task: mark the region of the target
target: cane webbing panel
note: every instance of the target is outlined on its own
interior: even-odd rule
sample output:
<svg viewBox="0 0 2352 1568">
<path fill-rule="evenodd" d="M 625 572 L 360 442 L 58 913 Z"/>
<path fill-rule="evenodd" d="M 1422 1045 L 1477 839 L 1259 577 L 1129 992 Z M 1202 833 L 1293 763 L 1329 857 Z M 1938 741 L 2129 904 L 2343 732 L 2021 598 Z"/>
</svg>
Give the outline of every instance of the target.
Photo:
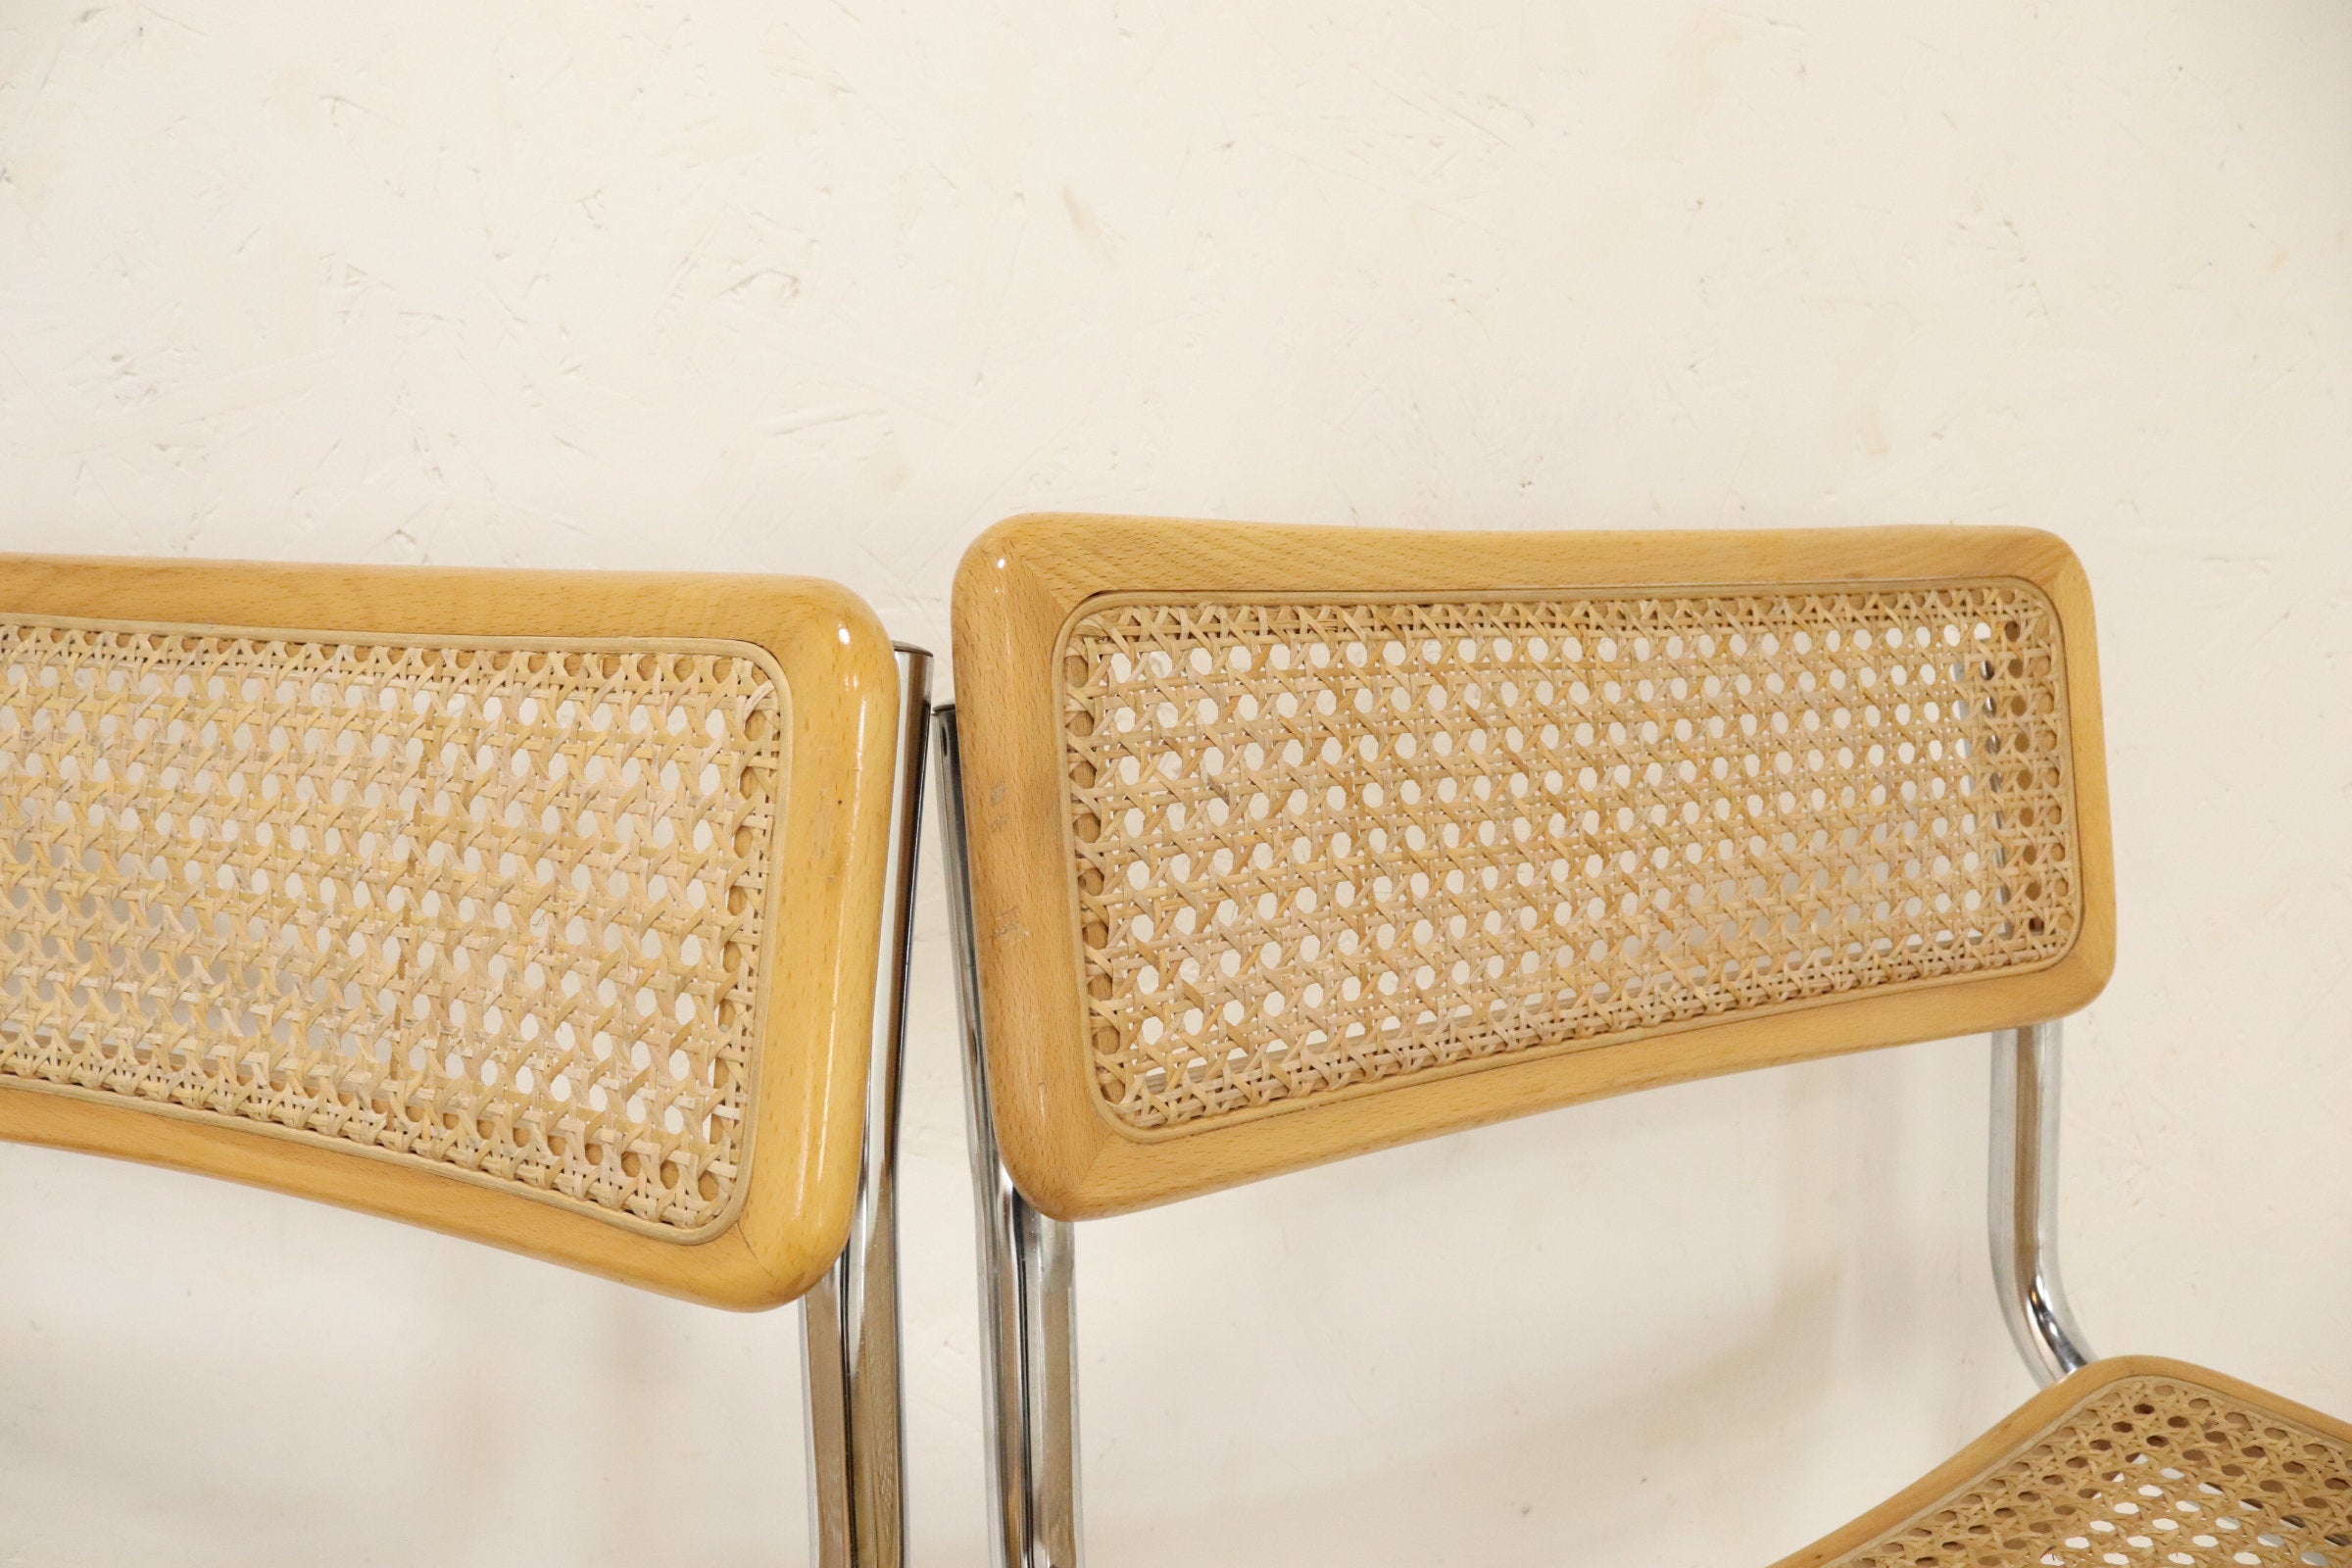
<svg viewBox="0 0 2352 1568">
<path fill-rule="evenodd" d="M 606 1217 L 680 1236 L 724 1219 L 745 1164 L 771 832 L 780 805 L 787 695 L 771 659 L 747 644 L 526 645 L 305 641 L 293 635 L 12 621 L 0 633 L 0 1078 L 301 1137 L 489 1180 Z"/>
<path fill-rule="evenodd" d="M 2195 1568 L 2343 1568 L 2352 1562 L 2352 1446 L 2252 1402 L 2178 1377 L 2132 1377 L 2099 1388 L 2042 1432 L 2029 1437 L 1984 1472 L 1882 1539 L 1830 1560 L 1833 1568 L 2100 1568 L 2107 1565 Z"/>
<path fill-rule="evenodd" d="M 2045 964 L 2066 954 L 2082 921 L 2059 619 L 2040 589 L 2007 579 L 1868 590 L 1787 589 L 1487 602 L 1104 603 L 1074 621 L 1063 652 L 1063 715 L 1088 1038 L 1101 1101 L 1131 1129 L 1177 1129 L 1371 1083 L 1767 1008 Z"/>
</svg>

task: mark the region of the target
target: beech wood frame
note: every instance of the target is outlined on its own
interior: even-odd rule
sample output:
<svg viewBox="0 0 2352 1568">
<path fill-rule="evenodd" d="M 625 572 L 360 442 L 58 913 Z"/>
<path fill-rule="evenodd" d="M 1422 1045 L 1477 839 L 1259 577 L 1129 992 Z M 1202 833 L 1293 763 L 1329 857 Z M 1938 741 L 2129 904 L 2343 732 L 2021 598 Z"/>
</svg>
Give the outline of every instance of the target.
<svg viewBox="0 0 2352 1568">
<path fill-rule="evenodd" d="M 1242 524 L 1080 515 L 1030 515 L 998 524 L 971 547 L 956 577 L 954 608 L 964 795 L 996 1136 L 1019 1192 L 1044 1214 L 1068 1221 L 1118 1214 L 1396 1144 L 1640 1088 L 1836 1054 L 2038 1023 L 2081 1008 L 2106 984 L 2114 959 L 2114 899 L 2095 636 L 2086 577 L 2063 540 L 2036 530 L 1975 527 L 1696 532 L 1463 533 Z M 1892 588 L 1987 579 L 2022 580 L 2049 597 L 2061 624 L 2082 917 L 2076 943 L 2055 962 L 1806 1003 L 1384 1083 L 1257 1117 L 1142 1133 L 1102 1110 L 1082 1027 L 1081 962 L 1067 835 L 1059 658 L 1070 626 L 1086 606 L 1107 599 L 1513 598 L 1596 593 Z"/>
<path fill-rule="evenodd" d="M 709 1303 L 751 1310 L 798 1298 L 825 1273 L 848 1241 L 858 1187 L 890 817 L 900 682 L 892 643 L 869 609 L 845 589 L 817 579 L 699 574 L 568 572 L 0 557 L 0 616 L 162 624 L 323 640 L 522 639 L 574 642 L 694 639 L 752 644 L 773 660 L 789 690 L 787 767 L 771 896 L 791 916 L 775 923 L 766 955 L 765 1028 L 754 1092 L 750 1168 L 731 1221 L 706 1238 L 682 1242 L 540 1200 L 521 1190 L 208 1118 L 180 1116 L 17 1081 L 0 1081 L 0 1138 L 85 1151 L 220 1176 L 429 1227 Z"/>
</svg>

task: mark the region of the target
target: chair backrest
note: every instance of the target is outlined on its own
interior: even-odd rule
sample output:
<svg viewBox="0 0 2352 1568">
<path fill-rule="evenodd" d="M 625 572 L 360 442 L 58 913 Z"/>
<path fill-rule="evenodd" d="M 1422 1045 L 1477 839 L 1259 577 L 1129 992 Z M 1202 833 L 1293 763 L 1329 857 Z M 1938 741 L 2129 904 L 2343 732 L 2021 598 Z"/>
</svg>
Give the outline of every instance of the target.
<svg viewBox="0 0 2352 1568">
<path fill-rule="evenodd" d="M 1061 1220 L 1111 1214 L 1404 1141 L 1602 1095 L 1730 1070 L 2055 1018 L 2095 996 L 2113 965 L 2113 899 L 2093 627 L 2084 574 L 2063 542 L 2038 531 L 1956 527 L 1739 532 L 1429 533 L 1039 515 L 1000 524 L 968 553 L 955 591 L 956 681 L 992 1098 L 1004 1163 L 1035 1205 Z"/>
<path fill-rule="evenodd" d="M 407 1220 L 720 1305 L 774 1305 L 808 1289 L 843 1249 L 856 1197 L 888 835 L 898 678 L 890 643 L 865 606 L 834 584 L 788 578 L 329 567 L 15 558 L 0 561 L 0 1135 L 209 1172 Z"/>
</svg>

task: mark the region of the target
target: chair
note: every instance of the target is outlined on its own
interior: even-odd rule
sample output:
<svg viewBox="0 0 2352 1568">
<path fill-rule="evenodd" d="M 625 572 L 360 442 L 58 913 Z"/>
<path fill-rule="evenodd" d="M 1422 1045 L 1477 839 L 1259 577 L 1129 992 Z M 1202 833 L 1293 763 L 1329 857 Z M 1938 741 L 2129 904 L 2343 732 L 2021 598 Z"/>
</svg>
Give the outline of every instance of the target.
<svg viewBox="0 0 2352 1568">
<path fill-rule="evenodd" d="M 2052 1251 L 2059 1022 L 2098 993 L 2113 966 L 2114 915 L 2098 680 L 2087 584 L 2066 545 L 2041 532 L 1979 528 L 1592 534 L 1403 533 L 1038 515 L 999 525 L 966 556 L 954 597 L 957 702 L 938 719 L 990 1331 L 999 1563 L 1077 1568 L 1081 1534 L 1071 1308 L 1073 1225 L 1411 1140 L 1673 1081 L 1931 1038 L 1993 1032 L 1992 1264 L 2010 1329 L 2044 1391 L 1953 1462 L 1783 1567 L 2352 1563 L 2352 1428 L 2213 1373 L 2155 1358 L 2093 1359 L 2065 1303 Z"/>
<path fill-rule="evenodd" d="M 904 1559 L 893 1158 L 917 805 L 928 727 L 928 655 L 892 645 L 865 605 L 829 582 L 788 578 L 301 566 L 12 558 L 0 567 L 0 1137 L 201 1171 L 408 1221 L 713 1305 L 752 1310 L 804 1298 L 816 1561 L 830 1568 L 898 1568 Z"/>
</svg>

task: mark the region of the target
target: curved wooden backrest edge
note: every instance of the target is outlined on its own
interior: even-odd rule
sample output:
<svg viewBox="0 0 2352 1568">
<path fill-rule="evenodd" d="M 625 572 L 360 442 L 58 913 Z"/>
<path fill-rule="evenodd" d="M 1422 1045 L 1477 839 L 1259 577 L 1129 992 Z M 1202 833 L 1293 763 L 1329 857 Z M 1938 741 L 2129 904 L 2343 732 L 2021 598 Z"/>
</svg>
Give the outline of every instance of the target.
<svg viewBox="0 0 2352 1568">
<path fill-rule="evenodd" d="M 633 642 L 752 644 L 773 662 L 789 692 L 784 811 L 771 895 L 777 909 L 761 994 L 766 1011 L 752 1101 L 749 1170 L 724 1221 L 684 1241 L 540 1199 L 510 1182 L 474 1178 L 213 1117 L 161 1114 L 142 1105 L 0 1078 L 0 1138 L 112 1155 L 230 1179 L 412 1223 L 710 1304 L 753 1310 L 796 1298 L 824 1274 L 848 1238 L 859 1165 L 897 723 L 898 674 L 890 639 L 871 610 L 848 590 L 822 579 L 748 575 L 199 563 L 0 556 L 0 618 L 275 633 L 324 643 L 526 640 L 554 645 Z"/>
<path fill-rule="evenodd" d="M 998 1129 L 1004 1161 L 1030 1201 L 1058 1219 L 1120 1213 L 1375 1149 L 1577 1102 L 1734 1070 L 2014 1026 L 2075 1011 L 2103 988 L 2114 959 L 2113 897 L 2094 628 L 2086 579 L 2073 552 L 2056 536 L 2032 529 L 1933 527 L 1690 532 L 1459 533 L 1043 514 L 1011 518 L 984 534 L 965 555 L 954 597 L 957 698 L 973 853 L 974 905 Z M 1474 1062 L 1172 1136 L 1123 1126 L 1104 1111 L 1081 1042 L 1056 668 L 1062 638 L 1083 607 L 1116 596 L 1507 598 L 1517 594 L 1987 580 L 2022 580 L 2049 598 L 2062 627 L 2082 883 L 2082 929 L 2066 954 L 2040 968 L 1845 997 L 1525 1058 Z"/>
</svg>

